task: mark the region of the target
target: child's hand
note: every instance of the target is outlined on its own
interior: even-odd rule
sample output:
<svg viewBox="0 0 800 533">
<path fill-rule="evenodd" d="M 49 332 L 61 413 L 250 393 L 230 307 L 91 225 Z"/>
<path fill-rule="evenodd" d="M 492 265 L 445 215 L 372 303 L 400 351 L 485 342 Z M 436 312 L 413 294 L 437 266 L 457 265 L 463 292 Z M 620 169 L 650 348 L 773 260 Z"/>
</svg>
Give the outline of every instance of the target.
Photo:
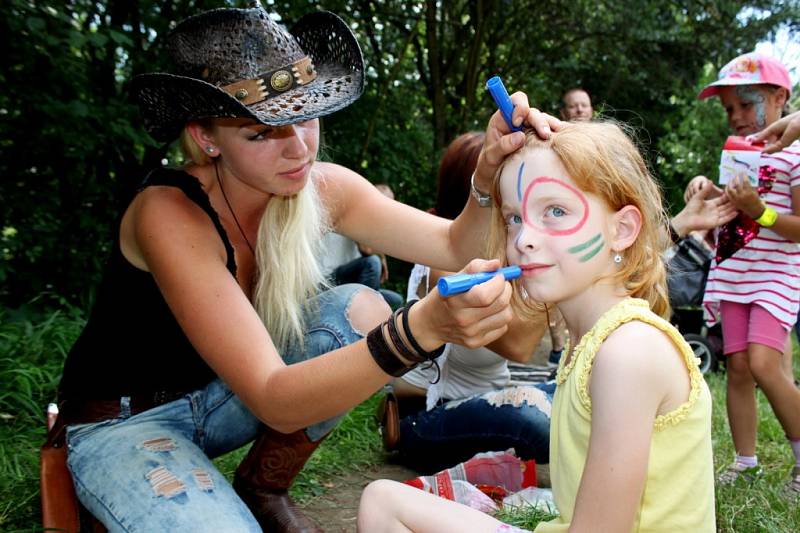
<svg viewBox="0 0 800 533">
<path fill-rule="evenodd" d="M 703 189 L 709 188 L 712 191 L 706 191 L 708 194 L 704 197 L 715 197 L 721 195 L 723 191 L 710 180 L 706 177 L 702 175 L 698 175 L 693 178 L 692 179 L 687 186 L 684 193 L 684 201 L 688 204 L 693 196 Z"/>
<path fill-rule="evenodd" d="M 725 193 L 735 207 L 749 216 L 754 219 L 758 218 L 763 212 L 765 207 L 756 189 L 752 187 L 747 179 L 742 177 L 735 177 L 726 186 Z"/>
<path fill-rule="evenodd" d="M 501 113 L 497 110 L 491 117 L 487 127 L 484 145 L 478 159 L 474 183 L 476 188 L 487 193 L 491 191 L 494 175 L 505 158 L 523 145 L 525 137 L 523 132 L 511 132 Z M 562 127 L 564 123 L 558 119 L 529 106 L 527 96 L 521 92 L 517 92 L 510 96 L 514 106 L 512 121 L 515 126 L 522 126 L 526 129 L 532 128 L 541 139 L 548 139 L 552 131 L 556 131 Z"/>
<path fill-rule="evenodd" d="M 712 229 L 728 222 L 736 217 L 738 210 L 723 193 L 709 200 L 708 197 L 722 191 L 715 186 L 711 187 L 706 186 L 698 190 L 689 200 L 683 210 L 676 215 L 671 221 L 679 236 L 684 236 L 692 231 Z"/>
</svg>

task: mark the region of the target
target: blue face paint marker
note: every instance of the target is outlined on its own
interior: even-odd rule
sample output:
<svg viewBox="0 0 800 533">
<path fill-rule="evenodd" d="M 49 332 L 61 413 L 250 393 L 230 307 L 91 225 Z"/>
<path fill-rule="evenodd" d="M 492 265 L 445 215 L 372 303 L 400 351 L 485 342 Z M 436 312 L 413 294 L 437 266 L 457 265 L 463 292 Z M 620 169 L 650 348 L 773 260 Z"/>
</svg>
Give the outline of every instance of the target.
<svg viewBox="0 0 800 533">
<path fill-rule="evenodd" d="M 445 297 L 466 292 L 472 287 L 490 280 L 497 274 L 502 274 L 505 280 L 509 281 L 521 277 L 521 268 L 518 266 L 508 266 L 495 271 L 472 274 L 456 274 L 440 278 L 437 283 L 437 288 L 440 294 Z"/>
<path fill-rule="evenodd" d="M 522 177 L 525 164 L 524 160 L 520 165 L 518 172 L 517 181 L 517 186 L 518 199 L 521 203 L 523 198 L 522 189 Z"/>
<path fill-rule="evenodd" d="M 514 106 L 506 89 L 500 77 L 495 75 L 486 82 L 486 87 L 496 104 L 512 132 L 522 131 L 522 127 L 516 127 L 513 125 L 512 118 Z"/>
</svg>

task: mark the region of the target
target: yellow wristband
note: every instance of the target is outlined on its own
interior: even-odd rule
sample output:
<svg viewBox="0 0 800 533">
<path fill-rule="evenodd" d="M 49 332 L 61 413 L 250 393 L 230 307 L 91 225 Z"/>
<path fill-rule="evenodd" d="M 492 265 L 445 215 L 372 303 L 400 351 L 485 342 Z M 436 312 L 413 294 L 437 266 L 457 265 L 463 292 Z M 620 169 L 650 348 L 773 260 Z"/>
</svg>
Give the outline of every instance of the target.
<svg viewBox="0 0 800 533">
<path fill-rule="evenodd" d="M 766 207 L 763 212 L 755 221 L 760 225 L 764 227 L 770 227 L 774 225 L 777 219 L 778 214 L 774 209 L 770 207 Z"/>
</svg>

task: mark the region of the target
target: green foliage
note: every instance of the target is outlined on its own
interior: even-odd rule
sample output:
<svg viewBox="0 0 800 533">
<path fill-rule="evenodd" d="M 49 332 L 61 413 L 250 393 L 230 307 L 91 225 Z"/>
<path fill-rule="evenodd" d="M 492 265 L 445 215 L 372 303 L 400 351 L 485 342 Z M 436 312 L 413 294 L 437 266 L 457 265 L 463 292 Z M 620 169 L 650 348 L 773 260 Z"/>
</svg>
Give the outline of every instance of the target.
<svg viewBox="0 0 800 533">
<path fill-rule="evenodd" d="M 75 340 L 85 321 L 73 312 L 56 311 L 41 317 L 13 319 L 0 307 L 0 395 L 0 530 L 6 531 L 25 528 L 33 528 L 38 520 L 39 496 L 38 450 L 45 438 L 45 408 L 55 397 L 55 391 L 67 351 Z"/>
<path fill-rule="evenodd" d="M 366 91 L 360 102 L 323 120 L 327 157 L 363 173 L 370 181 L 390 183 L 399 200 L 424 209 L 431 205 L 435 189 L 435 171 L 441 151 L 452 138 L 469 129 L 482 129 L 494 108 L 482 85 L 493 74 L 502 74 L 510 90 L 524 90 L 537 107 L 556 114 L 564 88 L 585 86 L 604 115 L 628 122 L 642 131 L 650 161 L 676 206 L 683 183 L 695 173 L 712 171 L 725 125 L 714 105 L 695 102 L 696 88 L 730 58 L 749 49 L 783 23 L 798 29 L 799 0 L 661 2 L 654 0 L 579 0 L 567 3 L 551 0 L 453 1 L 413 0 L 264 0 L 265 5 L 281 14 L 288 27 L 310 10 L 327 9 L 342 15 L 356 32 L 368 65 Z M 0 96 L 0 191 L 4 207 L 0 217 L 0 302 L 13 308 L 44 292 L 86 308 L 111 245 L 115 220 L 144 173 L 166 157 L 175 162 L 170 147 L 158 145 L 143 132 L 127 87 L 137 73 L 163 70 L 168 60 L 163 41 L 171 22 L 212 7 L 246 5 L 245 0 L 44 1 L 8 0 L 0 4 L 0 81 L 5 89 Z M 391 282 L 397 286 L 403 282 L 397 274 Z"/>
<path fill-rule="evenodd" d="M 664 124 L 665 134 L 659 139 L 655 170 L 665 186 L 665 197 L 673 212 L 679 211 L 683 206 L 683 191 L 689 180 L 699 174 L 705 175 L 715 182 L 717 178 L 720 154 L 725 138 L 730 134 L 723 108 L 715 99 L 699 101 L 695 96 L 708 83 L 716 78 L 716 72 L 707 67 L 705 74 L 694 88 L 693 92 L 681 98 L 673 97 L 674 105 L 683 110 L 682 115 L 673 115 Z"/>
</svg>

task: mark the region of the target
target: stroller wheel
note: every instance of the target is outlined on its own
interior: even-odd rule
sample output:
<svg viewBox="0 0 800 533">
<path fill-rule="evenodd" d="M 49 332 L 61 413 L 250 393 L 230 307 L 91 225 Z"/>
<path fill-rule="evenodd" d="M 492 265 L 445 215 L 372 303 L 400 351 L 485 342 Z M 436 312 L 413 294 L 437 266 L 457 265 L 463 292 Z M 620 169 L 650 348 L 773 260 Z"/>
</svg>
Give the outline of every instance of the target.
<svg viewBox="0 0 800 533">
<path fill-rule="evenodd" d="M 714 349 L 708 339 L 699 334 L 687 333 L 683 337 L 692 349 L 696 357 L 700 359 L 699 368 L 702 374 L 717 370 L 718 363 Z"/>
</svg>

